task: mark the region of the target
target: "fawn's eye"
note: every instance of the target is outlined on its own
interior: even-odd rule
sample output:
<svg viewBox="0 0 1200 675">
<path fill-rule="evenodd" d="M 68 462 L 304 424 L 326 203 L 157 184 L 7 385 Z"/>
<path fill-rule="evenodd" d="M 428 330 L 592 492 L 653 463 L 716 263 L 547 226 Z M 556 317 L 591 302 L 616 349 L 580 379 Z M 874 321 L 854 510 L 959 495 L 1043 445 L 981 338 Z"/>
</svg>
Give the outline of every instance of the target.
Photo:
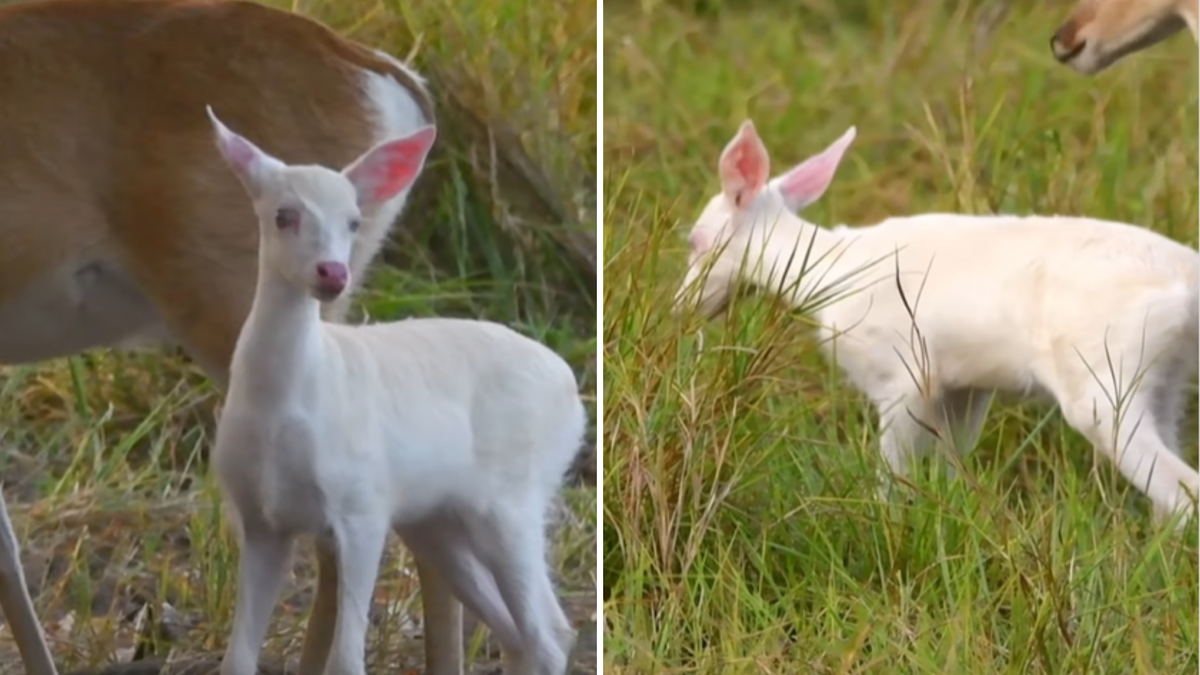
<svg viewBox="0 0 1200 675">
<path fill-rule="evenodd" d="M 358 231 L 361 225 L 361 221 L 356 218 L 349 220 L 349 230 L 353 233 Z"/>
<path fill-rule="evenodd" d="M 290 208 L 279 208 L 275 216 L 275 224 L 279 229 L 293 228 L 299 226 L 300 214 L 296 209 Z"/>
</svg>

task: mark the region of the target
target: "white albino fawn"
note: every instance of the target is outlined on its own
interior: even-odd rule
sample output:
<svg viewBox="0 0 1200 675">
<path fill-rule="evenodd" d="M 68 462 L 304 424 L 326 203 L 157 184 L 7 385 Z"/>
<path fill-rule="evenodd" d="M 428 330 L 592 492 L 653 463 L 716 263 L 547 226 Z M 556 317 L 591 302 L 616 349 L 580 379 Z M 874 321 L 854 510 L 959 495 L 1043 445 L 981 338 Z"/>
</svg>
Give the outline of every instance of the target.
<svg viewBox="0 0 1200 675">
<path fill-rule="evenodd" d="M 420 77 L 393 58 L 341 38 L 320 23 L 254 3 L 200 0 L 60 0 L 7 4 L 0 8 L 0 127 L 5 135 L 0 160 L 0 364 L 28 363 L 150 337 L 178 343 L 223 387 L 235 341 L 250 308 L 256 275 L 258 239 L 251 207 L 215 151 L 204 105 L 210 102 L 245 133 L 253 133 L 266 149 L 291 161 L 342 165 L 383 139 L 404 135 L 433 122 L 432 103 Z M 0 604 L 30 675 L 56 674 L 24 583 L 15 533 L 0 497 Z M 363 217 L 350 259 L 351 285 L 356 285 L 408 197 L 404 189 Z M 348 305 L 351 288 L 322 308 L 325 318 L 340 319 Z"/>
<path fill-rule="evenodd" d="M 1048 397 L 1060 404 L 1065 420 L 1152 500 L 1157 517 L 1191 511 L 1200 477 L 1181 457 L 1179 434 L 1186 384 L 1197 371 L 1200 254 L 1155 232 L 1124 224 L 1081 218 L 933 214 L 892 218 L 870 227 L 824 229 L 795 215 L 823 195 L 856 131 L 852 128 L 825 150 L 770 181 L 768 153 L 751 122 L 745 121 L 718 161 L 722 191 L 709 202 L 692 230 L 689 268 L 676 300 L 679 309 L 696 303 L 710 317 L 726 304 L 732 285 L 739 280 L 755 284 L 813 312 L 822 337 L 851 381 L 875 405 L 882 425 L 880 449 L 889 469 L 903 475 L 911 458 L 942 441 L 965 453 L 975 444 L 994 392 Z"/>
<path fill-rule="evenodd" d="M 466 604 L 500 639 L 511 675 L 563 675 L 575 633 L 558 604 L 545 561 L 545 515 L 582 440 L 586 417 L 572 369 L 550 349 L 497 323 L 454 319 L 411 320 L 358 326 L 324 323 L 318 305 L 340 295 L 349 281 L 352 244 L 362 214 L 393 198 L 417 176 L 434 136 L 433 127 L 375 146 L 340 172 L 318 166 L 285 166 L 211 116 L 221 154 L 245 187 L 260 221 L 259 272 L 253 305 L 234 352 L 228 396 L 220 418 L 212 461 L 241 541 L 237 602 L 231 639 L 220 669 L 223 675 L 253 675 L 271 612 L 288 569 L 293 538 L 314 535 L 320 567 L 315 605 L 299 666 L 302 674 L 362 675 L 369 606 L 386 537 L 394 529 L 417 560 L 425 610 L 427 674 L 458 675 L 462 672 L 461 602 Z"/>
<path fill-rule="evenodd" d="M 1079 0 L 1070 17 L 1056 30 L 1051 39 L 1051 49 L 1057 61 L 1069 65 L 1081 74 L 1095 75 L 1127 56 L 1152 46 L 1186 28 L 1190 30 L 1194 39 L 1200 39 L 1198 32 L 1199 0 Z"/>
</svg>

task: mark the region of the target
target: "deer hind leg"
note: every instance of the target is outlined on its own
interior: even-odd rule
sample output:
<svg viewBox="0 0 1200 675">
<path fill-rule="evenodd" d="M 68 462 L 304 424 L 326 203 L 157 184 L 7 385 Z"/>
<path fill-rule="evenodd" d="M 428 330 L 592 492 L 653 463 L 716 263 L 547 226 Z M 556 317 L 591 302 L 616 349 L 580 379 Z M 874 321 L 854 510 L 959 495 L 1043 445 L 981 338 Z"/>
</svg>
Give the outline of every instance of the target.
<svg viewBox="0 0 1200 675">
<path fill-rule="evenodd" d="M 1179 512 L 1190 514 L 1192 501 L 1200 490 L 1200 474 L 1183 460 L 1167 443 L 1162 434 L 1162 420 L 1157 417 L 1155 398 L 1162 396 L 1160 389 L 1165 386 L 1172 386 L 1170 377 L 1156 369 L 1149 372 L 1136 386 L 1114 395 L 1097 382 L 1086 388 L 1083 395 L 1059 400 L 1067 422 L 1088 439 L 1098 451 L 1113 461 L 1119 472 L 1152 501 L 1156 518 L 1160 520 Z"/>
<path fill-rule="evenodd" d="M 494 509 L 469 526 L 470 536 L 478 556 L 490 570 L 519 635 L 519 648 L 507 652 L 505 672 L 514 675 L 563 675 L 567 669 L 569 657 L 569 638 L 573 640 L 574 632 L 555 596 L 546 561 L 545 524 L 544 504 L 531 500 L 522 505 L 504 505 Z"/>
<path fill-rule="evenodd" d="M 4 503 L 2 489 L 0 489 L 0 607 L 13 635 L 26 672 L 30 675 L 58 675 L 25 582 L 24 572 L 19 557 L 20 545 Z"/>
<path fill-rule="evenodd" d="M 521 649 L 521 638 L 493 576 L 476 554 L 470 540 L 468 531 L 459 519 L 449 516 L 442 516 L 396 529 L 398 533 L 417 561 L 426 625 L 426 672 L 430 675 L 459 675 L 462 671 L 462 639 L 461 606 L 465 606 L 488 627 L 507 653 Z M 458 601 L 451 605 L 444 592 L 448 586 Z"/>
<path fill-rule="evenodd" d="M 1180 362 L 1166 365 L 1162 368 L 1161 385 L 1156 388 L 1151 399 L 1154 418 L 1157 423 L 1159 435 L 1164 443 L 1172 452 L 1181 457 L 1183 452 L 1180 436 L 1186 405 L 1185 396 L 1188 383 L 1192 374 L 1185 363 Z"/>
</svg>

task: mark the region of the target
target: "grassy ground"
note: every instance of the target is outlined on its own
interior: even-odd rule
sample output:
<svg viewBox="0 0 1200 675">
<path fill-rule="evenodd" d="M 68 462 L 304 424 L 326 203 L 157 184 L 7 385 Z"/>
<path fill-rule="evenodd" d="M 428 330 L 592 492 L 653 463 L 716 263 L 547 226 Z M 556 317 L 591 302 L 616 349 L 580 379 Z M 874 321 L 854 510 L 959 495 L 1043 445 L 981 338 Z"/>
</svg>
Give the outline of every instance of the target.
<svg viewBox="0 0 1200 675">
<path fill-rule="evenodd" d="M 876 430 L 865 404 L 820 356 L 805 327 L 770 302 L 750 296 L 707 326 L 679 323 L 667 311 L 686 264 L 686 230 L 717 186 L 716 159 L 743 119 L 752 115 L 779 171 L 821 149 L 854 123 L 860 132 L 828 194 L 804 214 L 816 223 L 871 223 L 892 214 L 938 211 L 1084 214 L 1136 223 L 1197 245 L 1197 80 L 1195 43 L 1183 36 L 1091 80 L 1053 62 L 1047 41 L 1069 6 L 1063 3 L 1022 3 L 1003 19 L 1000 2 L 802 0 L 792 3 L 606 3 L 604 30 L 604 472 L 603 589 L 605 673 L 1181 673 L 1197 671 L 1198 616 L 1196 528 L 1176 538 L 1151 526 L 1146 502 L 1045 406 L 996 404 L 980 443 L 954 482 L 933 476 L 915 477 L 911 504 L 888 515 L 873 499 Z M 1196 412 L 1192 403 L 1185 451 L 1196 462 Z"/>
<path fill-rule="evenodd" d="M 594 286 L 596 111 L 596 8 L 589 0 L 548 4 L 518 0 L 482 0 L 465 9 L 445 0 L 395 1 L 302 2 L 294 9 L 316 16 L 355 37 L 413 62 L 432 79 L 441 128 L 433 164 L 415 194 L 421 218 L 409 218 L 360 297 L 361 308 L 378 320 L 433 313 L 500 320 L 548 342 L 575 366 L 594 417 L 596 300 Z M 31 367 L 0 367 L 0 443 L 5 487 L 32 587 L 60 662 L 73 669 L 131 658 L 145 607 L 154 611 L 149 624 L 169 623 L 169 635 L 141 645 L 141 653 L 187 657 L 221 651 L 232 615 L 236 553 L 217 506 L 217 492 L 205 464 L 220 398 L 197 369 L 173 355 L 97 353 Z M 564 603 L 583 635 L 579 668 L 594 671 L 596 535 L 594 471 L 581 464 L 554 526 L 554 562 Z M 398 672 L 419 662 L 417 586 L 405 551 L 397 544 L 390 549 L 376 599 L 368 663 L 370 672 Z M 311 582 L 310 556 L 304 555 L 273 628 L 267 655 L 295 659 Z M 485 670 L 497 652 L 483 631 L 473 634 L 471 657 Z M 0 673 L 20 672 L 8 633 L 0 627 Z"/>
</svg>

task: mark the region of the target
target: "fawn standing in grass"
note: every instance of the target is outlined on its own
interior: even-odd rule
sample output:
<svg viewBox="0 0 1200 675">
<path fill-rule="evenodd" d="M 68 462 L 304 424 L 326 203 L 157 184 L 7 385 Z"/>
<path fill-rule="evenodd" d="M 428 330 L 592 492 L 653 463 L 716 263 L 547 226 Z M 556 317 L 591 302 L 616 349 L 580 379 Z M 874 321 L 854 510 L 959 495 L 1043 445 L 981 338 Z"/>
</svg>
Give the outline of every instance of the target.
<svg viewBox="0 0 1200 675">
<path fill-rule="evenodd" d="M 696 303 L 707 317 L 724 308 L 733 284 L 741 279 L 782 295 L 794 306 L 813 312 L 827 346 L 835 339 L 837 364 L 876 407 L 881 423 L 881 452 L 891 470 L 904 475 L 910 458 L 941 439 L 965 453 L 976 443 L 994 391 L 1049 397 L 1059 404 L 1066 420 L 1152 500 L 1157 516 L 1192 512 L 1200 477 L 1181 457 L 1179 434 L 1186 385 L 1197 369 L 1200 254 L 1155 232 L 1124 224 L 1081 218 L 931 214 L 889 219 L 871 227 L 824 229 L 795 215 L 823 195 L 855 133 L 853 127 L 824 151 L 770 181 L 768 153 L 751 122 L 746 121 L 723 152 L 718 163 L 722 191 L 708 203 L 691 233 L 689 268 L 677 298 L 677 308 Z"/>
<path fill-rule="evenodd" d="M 435 136 L 433 127 L 375 146 L 340 173 L 320 166 L 286 166 L 224 126 L 209 109 L 220 152 L 249 195 L 259 219 L 259 272 L 253 304 L 234 351 L 228 397 L 220 418 L 212 461 L 241 541 L 236 612 L 221 675 L 253 675 L 272 610 L 289 566 L 292 541 L 299 535 L 315 536 L 319 566 L 317 594 L 299 665 L 300 674 L 361 675 L 372 592 L 389 529 L 397 533 L 416 557 L 425 613 L 427 674 L 458 675 L 462 672 L 462 601 L 489 627 L 503 645 L 510 675 L 563 675 L 575 634 L 559 605 L 546 567 L 545 514 L 582 439 L 586 418 L 572 369 L 550 349 L 497 323 L 437 318 L 351 326 L 322 322 L 318 303 L 338 297 L 349 284 L 351 250 L 361 214 L 393 198 L 416 178 Z"/>
</svg>

